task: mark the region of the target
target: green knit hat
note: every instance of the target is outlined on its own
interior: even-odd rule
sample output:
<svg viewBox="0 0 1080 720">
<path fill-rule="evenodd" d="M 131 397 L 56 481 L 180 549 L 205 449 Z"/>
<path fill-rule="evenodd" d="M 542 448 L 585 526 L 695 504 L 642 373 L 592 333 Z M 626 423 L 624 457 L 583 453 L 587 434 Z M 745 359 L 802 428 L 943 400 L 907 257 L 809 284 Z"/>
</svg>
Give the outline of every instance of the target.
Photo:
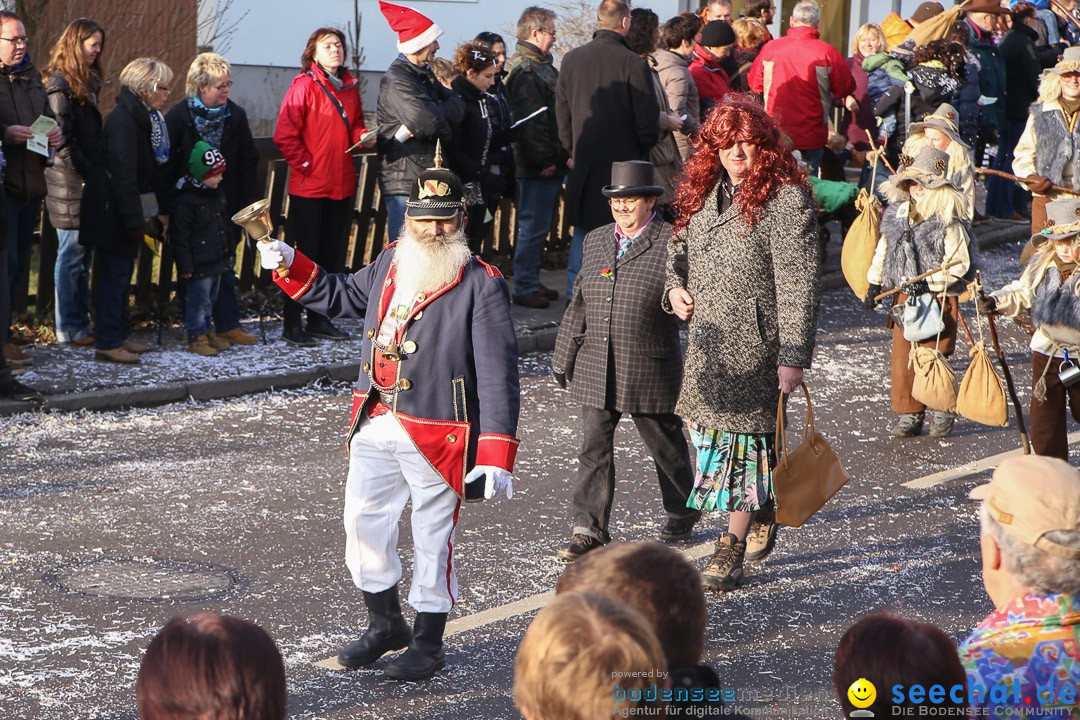
<svg viewBox="0 0 1080 720">
<path fill-rule="evenodd" d="M 224 173 L 226 166 L 226 162 L 221 152 L 205 141 L 200 141 L 195 144 L 189 157 L 188 167 L 190 176 L 200 182 L 204 182 L 207 177 Z"/>
</svg>

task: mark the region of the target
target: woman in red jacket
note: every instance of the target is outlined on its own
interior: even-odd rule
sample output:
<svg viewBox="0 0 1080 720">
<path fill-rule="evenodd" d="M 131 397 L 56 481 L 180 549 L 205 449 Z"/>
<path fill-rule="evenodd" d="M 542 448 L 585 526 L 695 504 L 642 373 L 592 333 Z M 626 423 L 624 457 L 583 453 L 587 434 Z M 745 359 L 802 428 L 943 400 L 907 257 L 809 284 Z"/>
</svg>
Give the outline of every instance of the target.
<svg viewBox="0 0 1080 720">
<path fill-rule="evenodd" d="M 290 168 L 288 209 L 285 228 L 286 240 L 329 271 L 342 271 L 344 244 L 350 222 L 357 177 L 352 155 L 347 149 L 360 141 L 365 132 L 359 85 L 345 67 L 346 43 L 344 34 L 336 28 L 319 28 L 311 34 L 301 59 L 302 72 L 293 81 L 283 100 L 273 138 Z M 283 338 L 292 345 L 314 346 L 313 336 L 333 340 L 347 340 L 348 334 L 337 329 L 326 316 L 309 310 L 306 332 L 302 325 L 300 304 L 285 298 Z"/>
</svg>

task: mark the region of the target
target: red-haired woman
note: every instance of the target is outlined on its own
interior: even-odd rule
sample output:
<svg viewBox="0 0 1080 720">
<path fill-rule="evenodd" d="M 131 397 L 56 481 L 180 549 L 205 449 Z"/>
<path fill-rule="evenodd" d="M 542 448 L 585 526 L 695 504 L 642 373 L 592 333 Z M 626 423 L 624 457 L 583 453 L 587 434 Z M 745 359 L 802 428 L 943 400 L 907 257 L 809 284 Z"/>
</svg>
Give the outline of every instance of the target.
<svg viewBox="0 0 1080 720">
<path fill-rule="evenodd" d="M 697 148 L 688 160 L 675 199 L 675 236 L 669 257 L 664 306 L 690 325 L 682 386 L 676 411 L 689 423 L 698 463 L 696 484 L 687 504 L 693 508 L 730 512 L 729 532 L 721 533 L 703 578 L 707 588 L 727 592 L 743 581 L 743 559 L 762 560 L 772 549 L 776 534 L 772 479 L 776 409 L 780 392 L 790 393 L 800 385 L 814 347 L 818 302 L 819 245 L 814 206 L 806 179 L 788 148 L 782 145 L 777 125 L 749 95 L 734 94 L 715 107 L 700 130 Z"/>
<path fill-rule="evenodd" d="M 294 79 L 283 100 L 273 138 L 290 168 L 288 191 L 289 204 L 286 222 L 286 240 L 312 259 L 333 272 L 342 269 L 347 229 L 351 221 L 352 201 L 356 190 L 357 176 L 349 148 L 358 143 L 365 133 L 363 113 L 358 83 L 344 66 L 347 55 L 345 33 L 335 28 L 318 28 L 310 35 L 301 59 L 302 72 Z M 301 305 L 285 298 L 283 338 L 290 345 L 310 347 L 316 345 L 312 337 L 334 340 L 346 340 L 349 336 L 335 327 L 326 316 L 308 310 L 306 331 L 301 325 Z"/>
</svg>

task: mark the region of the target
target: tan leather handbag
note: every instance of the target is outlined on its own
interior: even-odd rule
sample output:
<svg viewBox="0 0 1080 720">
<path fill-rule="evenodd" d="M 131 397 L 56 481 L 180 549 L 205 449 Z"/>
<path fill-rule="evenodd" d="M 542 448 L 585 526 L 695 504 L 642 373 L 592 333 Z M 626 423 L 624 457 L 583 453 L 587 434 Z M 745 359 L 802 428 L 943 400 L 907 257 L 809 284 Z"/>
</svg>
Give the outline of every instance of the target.
<svg viewBox="0 0 1080 720">
<path fill-rule="evenodd" d="M 791 527 L 799 527 L 825 504 L 849 479 L 838 456 L 823 436 L 817 433 L 814 425 L 813 410 L 807 386 L 803 382 L 801 386 L 807 401 L 806 418 L 803 429 L 803 441 L 793 452 L 787 452 L 784 422 L 784 397 L 782 393 L 778 403 L 775 447 L 777 455 L 777 465 L 773 472 L 773 482 L 777 508 L 776 518 L 780 524 Z"/>
</svg>

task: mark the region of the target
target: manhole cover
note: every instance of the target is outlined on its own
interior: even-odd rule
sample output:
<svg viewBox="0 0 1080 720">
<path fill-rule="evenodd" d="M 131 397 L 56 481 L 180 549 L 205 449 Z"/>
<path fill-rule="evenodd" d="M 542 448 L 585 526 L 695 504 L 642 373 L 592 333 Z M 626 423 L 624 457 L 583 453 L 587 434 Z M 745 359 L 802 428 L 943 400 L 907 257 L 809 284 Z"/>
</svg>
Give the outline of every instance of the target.
<svg viewBox="0 0 1080 720">
<path fill-rule="evenodd" d="M 210 563 L 182 561 L 158 558 L 105 558 L 94 562 L 60 567 L 45 578 L 68 592 L 101 597 L 161 601 L 191 601 L 221 596 L 233 589 L 239 582 L 237 574 L 228 568 Z"/>
</svg>

